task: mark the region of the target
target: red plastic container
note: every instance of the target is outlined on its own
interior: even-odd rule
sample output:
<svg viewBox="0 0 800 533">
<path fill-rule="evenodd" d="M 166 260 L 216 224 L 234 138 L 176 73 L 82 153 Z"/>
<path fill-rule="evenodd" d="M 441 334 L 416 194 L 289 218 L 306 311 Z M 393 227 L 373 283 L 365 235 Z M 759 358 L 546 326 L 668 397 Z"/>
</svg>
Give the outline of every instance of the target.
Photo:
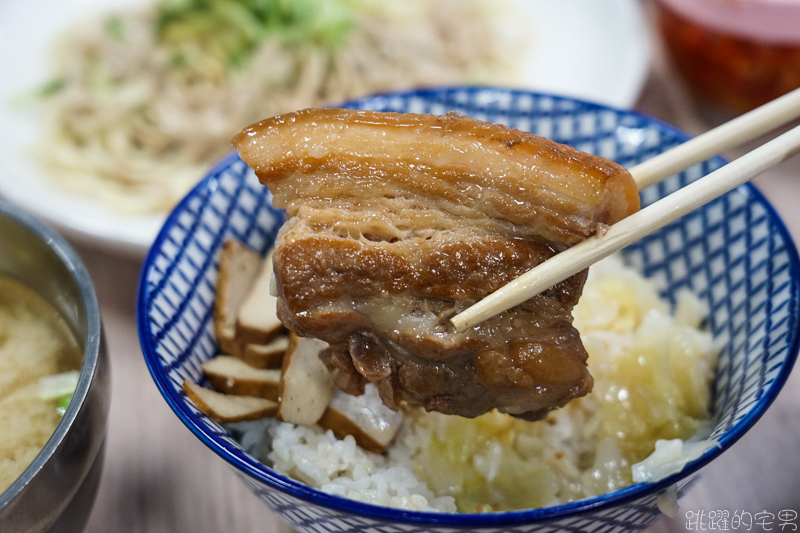
<svg viewBox="0 0 800 533">
<path fill-rule="evenodd" d="M 723 106 L 734 112 L 742 112 L 756 107 L 800 86 L 800 0 L 659 0 L 658 6 L 660 27 L 664 40 L 677 68 L 694 92 L 703 99 Z"/>
</svg>

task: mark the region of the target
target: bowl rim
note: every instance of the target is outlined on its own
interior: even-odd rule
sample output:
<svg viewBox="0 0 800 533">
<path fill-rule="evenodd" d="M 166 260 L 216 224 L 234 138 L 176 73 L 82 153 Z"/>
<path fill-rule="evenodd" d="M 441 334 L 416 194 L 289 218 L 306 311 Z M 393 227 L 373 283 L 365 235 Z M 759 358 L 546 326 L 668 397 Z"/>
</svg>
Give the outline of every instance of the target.
<svg viewBox="0 0 800 533">
<path fill-rule="evenodd" d="M 228 445 L 197 422 L 196 416 L 185 405 L 185 400 L 176 393 L 156 354 L 145 311 L 149 292 L 147 276 L 168 233 L 192 199 L 206 190 L 222 171 L 240 159 L 234 150 L 216 163 L 205 176 L 177 205 L 167 218 L 144 261 L 137 294 L 137 327 L 145 361 L 158 389 L 178 418 L 207 446 L 242 474 L 299 499 L 337 511 L 379 520 L 410 524 L 424 523 L 457 527 L 503 526 L 546 522 L 609 509 L 661 491 L 696 472 L 728 449 L 754 425 L 773 402 L 788 378 L 800 350 L 800 323 L 795 325 L 793 342 L 783 367 L 766 392 L 746 415 L 737 421 L 718 441 L 719 445 L 707 451 L 700 457 L 690 462 L 680 471 L 655 482 L 635 483 L 599 496 L 559 505 L 524 510 L 489 513 L 443 513 L 405 510 L 364 503 L 325 493 L 274 471 L 249 455 Z M 639 112 L 549 93 L 489 86 L 445 86 L 431 88 L 384 92 L 342 103 L 340 107 L 356 108 L 377 97 L 428 98 L 460 92 L 495 91 L 518 96 L 548 97 L 558 101 L 573 103 L 598 111 L 609 110 L 624 116 L 632 116 L 650 123 L 684 142 L 692 136 L 661 119 Z M 786 243 L 791 280 L 796 294 L 800 281 L 800 256 L 791 235 L 776 210 L 756 187 L 748 183 L 737 189 L 762 205 L 771 221 Z M 724 164 L 728 162 L 720 157 L 715 157 Z"/>
<path fill-rule="evenodd" d="M 32 232 L 52 250 L 67 269 L 78 288 L 80 296 L 78 304 L 83 306 L 86 316 L 87 330 L 82 364 L 78 384 L 65 413 L 51 436 L 32 462 L 23 472 L 5 491 L 0 493 L 0 511 L 20 494 L 58 449 L 75 422 L 79 411 L 83 406 L 96 373 L 100 357 L 102 329 L 99 305 L 96 293 L 87 269 L 75 251 L 64 238 L 48 225 L 40 221 L 20 208 L 0 199 L 0 217 L 9 218 Z"/>
</svg>

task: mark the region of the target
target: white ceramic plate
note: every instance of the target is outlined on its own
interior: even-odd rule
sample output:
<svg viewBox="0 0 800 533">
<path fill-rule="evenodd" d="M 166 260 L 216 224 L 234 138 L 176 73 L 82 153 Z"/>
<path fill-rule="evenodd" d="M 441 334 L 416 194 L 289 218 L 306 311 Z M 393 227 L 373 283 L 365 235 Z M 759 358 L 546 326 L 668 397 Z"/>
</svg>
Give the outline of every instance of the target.
<svg viewBox="0 0 800 533">
<path fill-rule="evenodd" d="M 72 23 L 93 13 L 139 4 L 138 0 L 4 0 L 0 5 L 0 168 L 0 194 L 57 227 L 71 237 L 127 255 L 144 256 L 166 215 L 122 216 L 98 202 L 63 192 L 52 186 L 33 156 L 34 150 L 48 148 L 35 145 L 38 123 L 35 110 L 15 108 L 10 101 L 47 81 L 51 74 L 48 67 L 53 38 Z M 510 32 L 518 32 L 528 37 L 529 48 L 521 52 L 520 86 L 539 91 L 565 95 L 623 108 L 634 104 L 647 74 L 648 42 L 645 23 L 637 0 L 511 0 L 504 22 Z"/>
</svg>

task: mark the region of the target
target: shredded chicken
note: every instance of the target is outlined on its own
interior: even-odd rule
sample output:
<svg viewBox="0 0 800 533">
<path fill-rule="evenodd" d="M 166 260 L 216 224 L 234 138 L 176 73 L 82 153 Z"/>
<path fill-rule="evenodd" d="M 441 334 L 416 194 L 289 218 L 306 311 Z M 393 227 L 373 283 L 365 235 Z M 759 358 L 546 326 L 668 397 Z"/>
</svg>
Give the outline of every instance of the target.
<svg viewBox="0 0 800 533">
<path fill-rule="evenodd" d="M 264 117 L 312 106 L 327 105 L 381 91 L 431 85 L 510 80 L 514 62 L 506 42 L 492 26 L 490 14 L 498 7 L 485 0 L 419 0 L 398 2 L 382 1 L 357 3 L 354 26 L 340 46 L 332 48 L 305 41 L 287 43 L 271 33 L 239 66 L 231 67 L 211 53 L 215 44 L 188 38 L 178 46 L 159 37 L 159 8 L 113 15 L 105 19 L 85 21 L 64 35 L 56 45 L 54 78 L 43 101 L 46 117 L 46 149 L 40 155 L 57 184 L 74 192 L 100 199 L 121 212 L 137 213 L 169 210 L 202 176 L 209 165 L 226 153 L 228 139 L 245 124 Z M 228 19 L 218 16 L 209 20 L 220 26 Z M 212 1 L 205 4 L 225 6 L 236 2 Z"/>
</svg>

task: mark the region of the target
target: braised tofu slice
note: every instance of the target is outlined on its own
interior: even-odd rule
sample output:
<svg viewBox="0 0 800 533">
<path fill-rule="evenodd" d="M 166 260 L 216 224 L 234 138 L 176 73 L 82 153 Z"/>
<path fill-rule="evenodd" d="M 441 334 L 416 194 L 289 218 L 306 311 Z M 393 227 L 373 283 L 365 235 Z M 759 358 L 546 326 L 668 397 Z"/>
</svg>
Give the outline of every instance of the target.
<svg viewBox="0 0 800 533">
<path fill-rule="evenodd" d="M 220 355 L 203 363 L 202 369 L 210 384 L 218 391 L 233 395 L 259 397 L 274 401 L 278 400 L 281 370 L 268 370 L 254 368 L 238 358 L 227 355 Z"/>
<path fill-rule="evenodd" d="M 229 240 L 224 245 L 219 260 L 219 272 L 216 285 L 215 316 L 215 331 L 220 347 L 224 352 L 231 353 L 236 349 L 236 328 L 237 320 L 241 308 L 250 293 L 263 262 L 262 258 L 256 253 L 237 241 Z"/>
<path fill-rule="evenodd" d="M 271 252 L 264 260 L 261 268 L 250 291 L 241 307 L 236 324 L 236 337 L 238 342 L 263 345 L 268 343 L 284 331 L 284 327 L 277 315 L 277 297 L 270 293 L 270 285 L 273 272 L 273 261 Z"/>
<path fill-rule="evenodd" d="M 244 396 L 232 396 L 207 389 L 185 379 L 183 389 L 191 401 L 196 405 L 199 410 L 214 420 L 220 423 L 236 422 L 257 419 L 274 416 L 277 412 L 279 406 L 276 402 L 260 398 Z"/>
<path fill-rule="evenodd" d="M 334 388 L 330 373 L 319 357 L 319 352 L 327 348 L 327 344 L 316 339 L 299 337 L 290 333 L 289 348 L 284 358 L 280 388 L 280 406 L 276 417 L 282 421 L 300 425 L 313 425 L 321 418 L 331 398 Z"/>
<path fill-rule="evenodd" d="M 340 390 L 336 389 L 319 423 L 321 427 L 331 430 L 339 438 L 343 438 L 348 435 L 352 435 L 358 445 L 367 450 L 377 453 L 382 453 L 385 447 L 389 444 L 396 434 L 402 422 L 402 415 L 398 412 L 393 411 L 384 405 L 374 385 L 368 384 L 363 395 L 357 396 L 350 395 Z"/>
<path fill-rule="evenodd" d="M 249 365 L 255 368 L 266 369 L 281 369 L 284 356 L 289 346 L 289 337 L 283 335 L 276 338 L 267 344 L 245 344 L 239 343 L 236 351 L 234 355 Z"/>
</svg>

